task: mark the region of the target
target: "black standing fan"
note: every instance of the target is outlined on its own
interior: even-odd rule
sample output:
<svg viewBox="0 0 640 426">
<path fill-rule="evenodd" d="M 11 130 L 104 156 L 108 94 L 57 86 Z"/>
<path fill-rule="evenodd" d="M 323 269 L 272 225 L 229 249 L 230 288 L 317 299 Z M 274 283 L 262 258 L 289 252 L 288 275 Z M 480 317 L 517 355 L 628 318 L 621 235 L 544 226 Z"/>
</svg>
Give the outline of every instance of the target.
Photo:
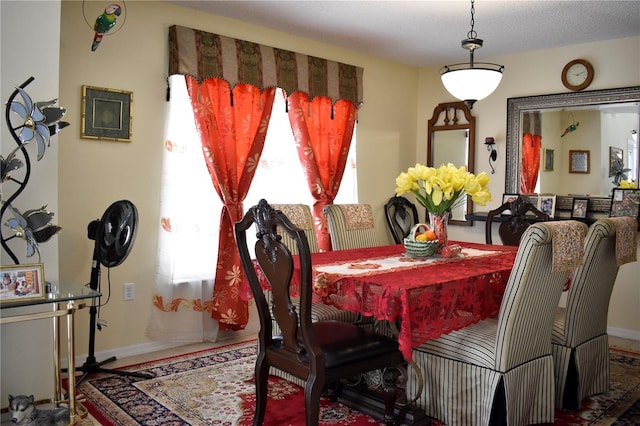
<svg viewBox="0 0 640 426">
<path fill-rule="evenodd" d="M 123 262 L 130 252 L 136 235 L 138 217 L 137 210 L 134 204 L 126 200 L 120 200 L 110 205 L 104 213 L 101 220 L 92 221 L 88 226 L 88 238 L 95 240 L 90 283 L 90 289 L 99 290 L 100 286 L 100 265 L 110 268 L 117 266 Z M 101 372 L 107 372 L 122 375 L 148 379 L 153 376 L 132 372 L 127 372 L 102 368 L 102 365 L 115 361 L 115 356 L 97 363 L 95 356 L 95 337 L 97 325 L 97 311 L 95 300 L 89 311 L 90 319 L 88 356 L 85 363 L 78 370 L 84 372 L 76 384 L 80 384 L 90 373 Z"/>
</svg>

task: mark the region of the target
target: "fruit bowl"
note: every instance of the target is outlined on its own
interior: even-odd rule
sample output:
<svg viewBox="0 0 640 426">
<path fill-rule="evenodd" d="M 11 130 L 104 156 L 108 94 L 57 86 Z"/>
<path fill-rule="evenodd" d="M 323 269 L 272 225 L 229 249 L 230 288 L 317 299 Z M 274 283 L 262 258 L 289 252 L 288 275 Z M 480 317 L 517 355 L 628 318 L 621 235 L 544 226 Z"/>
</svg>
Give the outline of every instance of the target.
<svg viewBox="0 0 640 426">
<path fill-rule="evenodd" d="M 408 254 L 413 257 L 429 257 L 436 253 L 439 247 L 439 241 L 436 239 L 427 241 L 423 240 L 421 241 L 417 239 L 422 234 L 423 234 L 430 229 L 426 224 L 418 223 L 412 227 L 408 235 L 404 240 L 404 246 L 407 253 Z"/>
<path fill-rule="evenodd" d="M 408 255 L 415 257 L 429 257 L 434 255 L 439 247 L 439 240 L 427 241 L 416 241 L 409 238 L 404 238 L 404 247 Z"/>
</svg>

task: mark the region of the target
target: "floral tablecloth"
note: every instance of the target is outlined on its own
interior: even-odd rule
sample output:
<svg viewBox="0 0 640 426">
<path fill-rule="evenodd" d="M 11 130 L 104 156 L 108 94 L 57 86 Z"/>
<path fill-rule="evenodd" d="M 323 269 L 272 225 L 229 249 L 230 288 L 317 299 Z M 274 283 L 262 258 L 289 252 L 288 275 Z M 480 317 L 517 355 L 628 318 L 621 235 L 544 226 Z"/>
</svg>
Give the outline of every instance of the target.
<svg viewBox="0 0 640 426">
<path fill-rule="evenodd" d="M 406 359 L 412 360 L 411 349 L 426 341 L 489 317 L 497 316 L 505 287 L 515 259 L 517 247 L 478 244 L 461 242 L 450 242 L 462 245 L 462 253 L 452 258 L 446 259 L 438 255 L 427 259 L 413 258 L 406 255 L 402 245 L 397 245 L 318 253 L 312 255 L 314 286 L 317 301 L 379 319 L 394 322 L 400 320 L 398 342 Z M 291 293 L 299 295 L 299 266 L 296 255 Z M 264 289 L 270 285 L 260 272 L 258 276 Z"/>
</svg>

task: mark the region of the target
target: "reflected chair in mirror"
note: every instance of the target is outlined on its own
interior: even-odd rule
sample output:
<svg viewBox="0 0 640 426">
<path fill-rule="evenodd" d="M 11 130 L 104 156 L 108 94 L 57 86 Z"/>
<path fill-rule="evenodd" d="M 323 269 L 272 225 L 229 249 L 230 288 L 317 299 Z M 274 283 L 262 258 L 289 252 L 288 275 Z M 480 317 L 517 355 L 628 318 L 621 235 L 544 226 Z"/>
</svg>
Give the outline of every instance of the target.
<svg viewBox="0 0 640 426">
<path fill-rule="evenodd" d="M 392 196 L 385 206 L 385 215 L 388 227 L 396 244 L 401 244 L 408 235 L 412 227 L 419 222 L 418 212 L 416 206 L 404 197 L 400 196 Z"/>
<path fill-rule="evenodd" d="M 396 386 L 398 371 L 394 366 L 399 366 L 403 359 L 396 340 L 385 336 L 367 333 L 355 325 L 337 321 L 326 321 L 312 322 L 311 311 L 313 292 L 313 276 L 309 245 L 304 231 L 298 228 L 280 211 L 273 209 L 264 199 L 258 205 L 251 207 L 240 222 L 235 223 L 235 235 L 243 269 L 255 300 L 260 324 L 258 351 L 255 368 L 256 408 L 253 425 L 263 425 L 266 410 L 269 371 L 272 366 L 305 381 L 304 392 L 306 425 L 318 425 L 319 413 L 319 400 L 325 387 L 370 371 L 384 370 L 384 380 L 385 424 L 394 424 L 394 409 L 397 392 Z M 299 268 L 294 274 L 294 261 L 293 256 L 277 232 L 277 227 L 295 242 L 299 255 Z M 255 245 L 255 262 L 250 255 L 246 235 L 247 231 L 251 232 L 254 225 L 257 232 L 257 241 Z M 273 296 L 273 314 L 263 293 L 262 284 L 271 287 Z M 272 331 L 272 320 L 277 322 L 282 332 L 274 338 Z M 290 298 L 290 293 L 298 288 L 300 295 L 297 306 Z M 258 278 L 257 269 L 263 279 L 262 283 Z"/>
<path fill-rule="evenodd" d="M 508 210 L 508 214 L 506 220 L 502 221 L 499 226 L 499 234 L 503 245 L 518 246 L 521 238 L 528 227 L 531 226 L 531 220 L 540 221 L 549 221 L 549 216 L 538 209 L 532 204 L 524 201 L 523 197 L 517 197 L 515 201 L 505 203 L 496 209 L 490 211 L 487 215 L 485 225 L 485 236 L 487 244 L 493 244 L 492 239 L 492 224 L 496 216 L 501 216 Z"/>
<path fill-rule="evenodd" d="M 450 425 L 511 425 L 515 426 L 544 423 L 554 424 L 555 401 L 554 364 L 551 345 L 552 323 L 568 273 L 582 260 L 582 245 L 571 244 L 577 239 L 582 243 L 588 226 L 578 221 L 558 221 L 533 224 L 524 233 L 505 290 L 497 318 L 488 318 L 477 323 L 426 342 L 413 350 L 413 359 L 424 374 L 425 391 L 416 403 L 430 416 Z M 563 247 L 565 256 L 554 257 L 553 245 L 556 238 Z"/>
<path fill-rule="evenodd" d="M 384 244 L 379 241 L 373 215 L 373 210 L 369 204 L 334 204 L 325 206 L 323 211 L 327 218 L 328 227 L 333 250 L 340 250 L 380 246 Z"/>
<path fill-rule="evenodd" d="M 584 263 L 573 272 L 568 290 L 566 308 L 558 308 L 553 326 L 552 345 L 556 376 L 556 407 L 566 409 L 577 409 L 585 397 L 609 391 L 610 385 L 610 364 L 607 322 L 610 298 L 620 264 L 635 260 L 637 249 L 637 222 L 633 217 L 602 218 L 590 226 L 585 241 Z M 617 263 L 616 242 L 627 248 L 627 252 L 633 254 Z"/>
</svg>

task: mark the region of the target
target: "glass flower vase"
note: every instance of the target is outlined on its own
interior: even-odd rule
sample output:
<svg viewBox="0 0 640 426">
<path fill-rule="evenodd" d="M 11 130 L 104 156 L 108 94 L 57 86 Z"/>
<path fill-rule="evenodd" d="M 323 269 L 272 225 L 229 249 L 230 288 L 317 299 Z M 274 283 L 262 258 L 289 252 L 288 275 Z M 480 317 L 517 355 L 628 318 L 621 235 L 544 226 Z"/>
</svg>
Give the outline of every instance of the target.
<svg viewBox="0 0 640 426">
<path fill-rule="evenodd" d="M 448 240 L 448 228 L 449 212 L 447 211 L 442 213 L 438 213 L 428 212 L 430 226 L 439 241 L 439 246 L 438 253 L 443 247 L 447 246 Z"/>
</svg>

